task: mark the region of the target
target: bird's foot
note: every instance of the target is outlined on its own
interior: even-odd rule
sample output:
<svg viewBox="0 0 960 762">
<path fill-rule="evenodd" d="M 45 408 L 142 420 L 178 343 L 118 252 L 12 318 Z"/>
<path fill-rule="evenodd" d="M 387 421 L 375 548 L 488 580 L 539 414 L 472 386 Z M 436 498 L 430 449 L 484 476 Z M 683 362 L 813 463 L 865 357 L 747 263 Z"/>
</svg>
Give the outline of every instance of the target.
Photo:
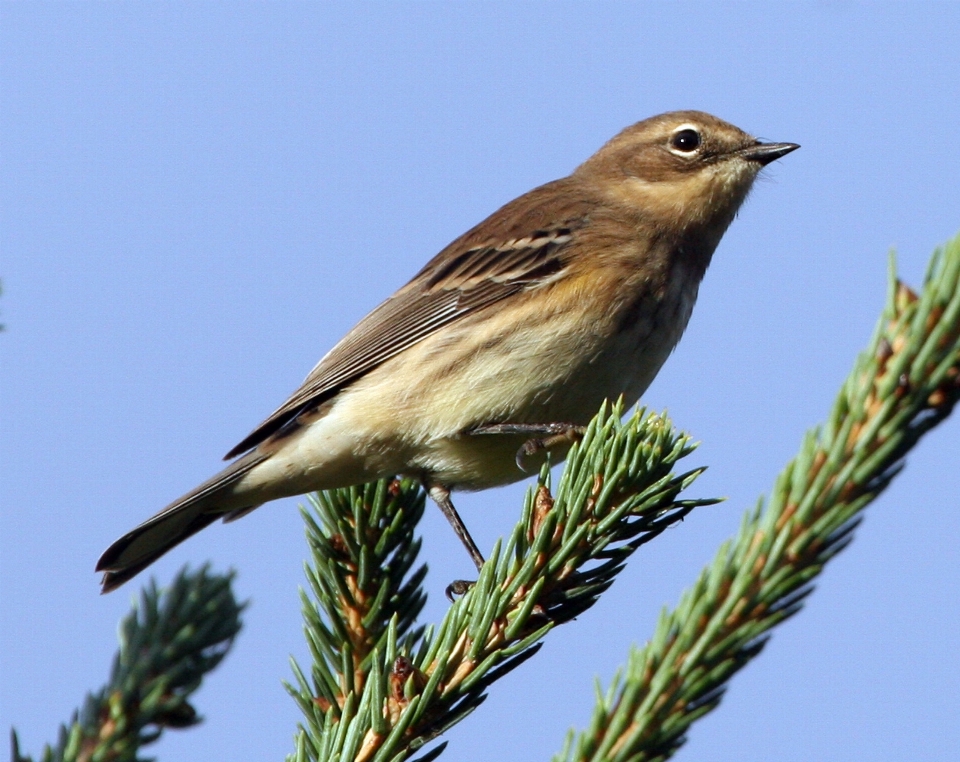
<svg viewBox="0 0 960 762">
<path fill-rule="evenodd" d="M 470 434 L 528 435 L 530 437 L 516 453 L 516 463 L 521 470 L 526 471 L 525 460 L 538 453 L 559 445 L 568 445 L 582 438 L 586 431 L 586 427 L 570 423 L 559 422 L 546 424 L 493 424 L 478 427 L 470 430 Z"/>
<path fill-rule="evenodd" d="M 453 603 L 457 597 L 465 595 L 476 583 L 476 581 L 460 580 L 454 580 L 445 590 L 445 595 L 450 602 Z"/>
</svg>

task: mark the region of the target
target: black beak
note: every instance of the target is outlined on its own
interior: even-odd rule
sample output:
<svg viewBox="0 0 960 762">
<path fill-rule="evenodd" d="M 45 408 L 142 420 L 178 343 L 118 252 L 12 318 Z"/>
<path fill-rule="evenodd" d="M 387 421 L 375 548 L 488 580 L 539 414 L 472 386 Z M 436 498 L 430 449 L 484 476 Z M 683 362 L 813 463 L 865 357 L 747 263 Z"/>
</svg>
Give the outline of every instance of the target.
<svg viewBox="0 0 960 762">
<path fill-rule="evenodd" d="M 799 144 L 787 143 L 758 143 L 754 145 L 741 150 L 739 153 L 743 158 L 757 162 L 762 165 L 766 165 L 774 161 L 799 148 Z"/>
</svg>

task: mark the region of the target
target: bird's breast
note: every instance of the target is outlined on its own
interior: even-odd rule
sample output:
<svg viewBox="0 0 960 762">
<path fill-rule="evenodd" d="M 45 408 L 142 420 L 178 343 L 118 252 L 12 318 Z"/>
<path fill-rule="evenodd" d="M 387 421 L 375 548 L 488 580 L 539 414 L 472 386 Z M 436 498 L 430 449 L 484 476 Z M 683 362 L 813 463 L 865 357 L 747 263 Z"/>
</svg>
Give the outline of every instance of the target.
<svg viewBox="0 0 960 762">
<path fill-rule="evenodd" d="M 619 326 L 614 339 L 596 364 L 609 367 L 609 382 L 612 387 L 622 387 L 620 392 L 628 404 L 635 403 L 653 380 L 667 358 L 676 346 L 688 323 L 698 294 L 699 277 L 680 262 L 675 262 L 670 274 L 653 289 L 640 289 L 619 313 Z"/>
<path fill-rule="evenodd" d="M 569 423 L 586 425 L 596 413 L 603 401 L 623 397 L 628 406 L 638 401 L 676 345 L 689 320 L 697 294 L 698 279 L 679 269 L 654 291 L 637 288 L 632 292 L 598 294 L 586 288 L 553 301 L 531 300 L 529 313 L 519 310 L 510 329 L 494 330 L 492 324 L 453 338 L 447 348 L 458 347 L 440 366 L 458 369 L 437 375 L 434 380 L 422 376 L 434 399 L 422 409 L 422 419 L 432 432 L 447 430 L 451 435 L 436 437 L 423 430 L 422 468 L 454 485 L 466 488 L 481 488 L 526 477 L 516 466 L 513 458 L 524 440 L 513 436 L 469 435 L 470 427 L 496 423 Z M 554 463 L 562 459 L 566 452 L 554 452 Z"/>
</svg>

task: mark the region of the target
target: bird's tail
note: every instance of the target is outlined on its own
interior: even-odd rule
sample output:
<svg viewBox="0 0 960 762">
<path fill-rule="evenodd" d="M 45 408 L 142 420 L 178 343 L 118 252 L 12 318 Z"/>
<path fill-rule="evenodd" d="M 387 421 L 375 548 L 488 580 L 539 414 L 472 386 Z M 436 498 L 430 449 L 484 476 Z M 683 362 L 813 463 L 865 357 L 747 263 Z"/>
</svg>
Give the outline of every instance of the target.
<svg viewBox="0 0 960 762">
<path fill-rule="evenodd" d="M 229 520 L 256 508 L 260 503 L 244 505 L 233 493 L 233 485 L 267 457 L 254 451 L 233 463 L 225 469 L 114 542 L 101 556 L 95 570 L 104 572 L 101 592 L 106 593 L 115 589 L 133 577 L 174 547 L 219 518 Z"/>
</svg>

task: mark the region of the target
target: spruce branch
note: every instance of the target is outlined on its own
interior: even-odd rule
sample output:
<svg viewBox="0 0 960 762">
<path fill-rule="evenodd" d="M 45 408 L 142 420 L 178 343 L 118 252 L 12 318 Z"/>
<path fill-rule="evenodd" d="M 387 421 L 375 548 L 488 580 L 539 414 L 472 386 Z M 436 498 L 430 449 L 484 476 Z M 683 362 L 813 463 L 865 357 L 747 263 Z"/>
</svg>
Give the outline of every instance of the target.
<svg viewBox="0 0 960 762">
<path fill-rule="evenodd" d="M 867 350 L 859 356 L 824 425 L 807 433 L 799 453 L 777 478 L 770 501 L 745 514 L 739 533 L 721 547 L 715 559 L 684 594 L 676 610 L 663 612 L 650 643 L 631 651 L 626 666 L 599 699 L 588 729 L 570 737 L 554 762 L 666 760 L 684 742 L 687 729 L 694 721 L 717 706 L 731 677 L 762 650 L 772 628 L 799 611 L 826 563 L 848 545 L 865 508 L 886 488 L 904 465 L 904 458 L 920 437 L 947 417 L 960 397 L 960 236 L 934 253 L 919 297 L 897 278 L 892 255 L 887 303 Z"/>
<path fill-rule="evenodd" d="M 703 469 L 673 475 L 672 468 L 695 447 L 663 417 L 639 409 L 624 423 L 621 404 L 605 405 L 589 426 L 582 442 L 571 449 L 556 495 L 551 493 L 549 466 L 542 468 L 537 486 L 528 492 L 521 519 L 504 546 L 498 542 L 474 585 L 452 605 L 438 627 L 416 630 L 411 626 L 424 601 L 422 565 L 411 575 L 419 546 L 413 531 L 424 505 L 424 492 L 415 482 L 395 480 L 318 495 L 306 525 L 314 561 L 306 573 L 313 597 L 303 595 L 307 638 L 315 661 L 311 681 L 295 663 L 296 687 L 288 686 L 306 718 L 297 738 L 296 760 L 403 760 L 483 703 L 486 687 L 534 654 L 546 632 L 590 608 L 637 548 L 683 518 L 696 507 L 717 501 L 677 499 Z M 444 748 L 439 745 L 419 760 L 434 759 Z"/>
<path fill-rule="evenodd" d="M 305 632 L 313 659 L 312 684 L 295 661 L 293 667 L 298 687 L 286 686 L 305 712 L 314 716 L 315 711 L 339 713 L 349 696 L 363 692 L 375 653 L 385 651 L 388 638 L 401 638 L 401 647 L 407 650 L 422 637 L 423 628 L 411 629 L 427 599 L 421 585 L 428 569 L 422 564 L 411 575 L 421 544 L 414 531 L 424 511 L 425 495 L 418 483 L 408 480 L 384 480 L 357 487 L 329 491 L 310 496 L 311 510 L 302 509 L 312 561 L 305 568 L 311 596 L 301 589 L 301 600 L 305 621 Z"/>
<path fill-rule="evenodd" d="M 485 701 L 487 687 L 536 653 L 548 631 L 589 609 L 614 580 L 634 551 L 698 507 L 718 501 L 678 499 L 703 469 L 672 473 L 695 446 L 664 417 L 639 409 L 624 422 L 620 403 L 604 406 L 571 451 L 555 492 L 547 464 L 525 500 L 521 519 L 506 542 L 498 542 L 476 581 L 450 608 L 437 628 L 416 624 L 426 599 L 415 528 L 424 511 L 425 493 L 416 481 L 393 479 L 317 495 L 304 515 L 313 560 L 307 566 L 308 591 L 300 592 L 313 664 L 308 676 L 294 661 L 295 684 L 287 686 L 304 714 L 291 760 L 351 760 L 381 762 L 406 760 Z M 865 507 L 887 487 L 920 437 L 948 416 L 960 397 L 960 241 L 959 237 L 934 254 L 920 297 L 897 279 L 892 258 L 887 305 L 867 351 L 858 358 L 825 424 L 807 434 L 798 455 L 777 479 L 771 498 L 745 515 L 739 534 L 725 543 L 674 612 L 664 611 L 650 643 L 630 653 L 628 664 L 599 698 L 589 729 L 568 738 L 557 762 L 668 759 L 682 743 L 691 723 L 718 705 L 730 678 L 762 650 L 772 628 L 797 612 L 825 564 L 848 545 Z M 139 748 L 156 740 L 165 727 L 186 727 L 200 721 L 188 699 L 206 673 L 224 657 L 240 627 L 240 610 L 230 591 L 232 576 L 218 577 L 202 570 L 180 573 L 167 593 L 150 584 L 137 608 L 121 625 L 121 647 L 108 685 L 88 699 L 42 760 L 139 760 Z M 13 733 L 13 762 L 29 762 Z M 435 760 L 446 747 L 441 743 L 416 760 Z"/>
<path fill-rule="evenodd" d="M 140 762 L 139 748 L 158 740 L 164 728 L 187 728 L 203 720 L 189 702 L 190 695 L 199 687 L 205 674 L 214 669 L 225 656 L 241 626 L 240 614 L 245 604 L 237 604 L 231 589 L 233 574 L 219 575 L 210 573 L 206 565 L 194 572 L 182 568 L 168 589 L 160 591 L 153 580 L 141 593 L 139 605 L 121 622 L 119 630 L 120 648 L 114 659 L 108 684 L 95 693 L 88 694 L 81 709 L 75 713 L 69 725 L 61 726 L 57 747 L 46 746 L 41 758 L 43 762 Z M 11 732 L 13 762 L 32 762 L 32 757 L 21 755 L 15 730 Z"/>
</svg>

